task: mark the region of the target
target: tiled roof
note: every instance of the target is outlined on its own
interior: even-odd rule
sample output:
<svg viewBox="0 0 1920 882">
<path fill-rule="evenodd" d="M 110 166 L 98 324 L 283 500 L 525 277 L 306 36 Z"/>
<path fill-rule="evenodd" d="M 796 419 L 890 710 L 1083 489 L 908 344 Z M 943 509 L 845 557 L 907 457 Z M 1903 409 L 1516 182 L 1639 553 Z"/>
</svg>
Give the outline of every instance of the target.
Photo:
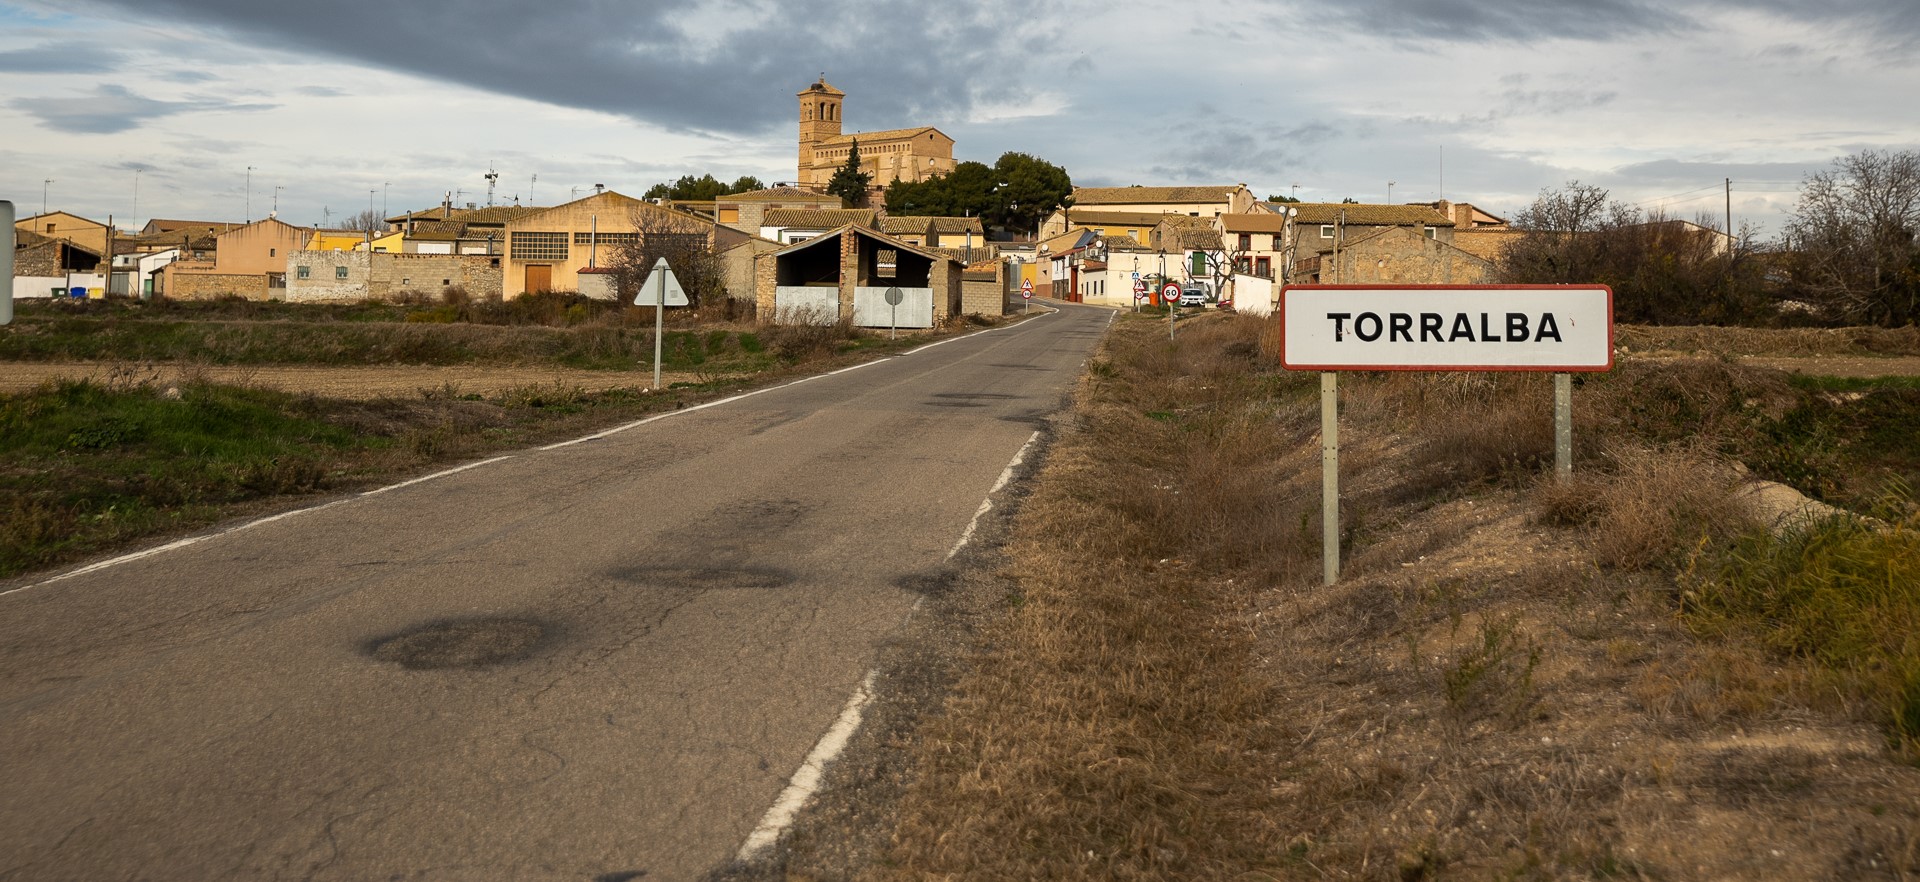
<svg viewBox="0 0 1920 882">
<path fill-rule="evenodd" d="M 1164 203 L 1169 204 L 1227 202 L 1232 194 L 1239 189 L 1238 185 L 1216 186 L 1154 187 L 1135 186 L 1125 187 L 1076 188 L 1073 194 L 1074 205 L 1079 206 L 1126 204 Z"/>
<path fill-rule="evenodd" d="M 777 209 L 766 212 L 762 226 L 809 230 L 829 230 L 855 222 L 864 226 L 872 224 L 875 213 L 872 209 Z"/>
<path fill-rule="evenodd" d="M 1298 203 L 1290 205 L 1297 211 L 1296 222 L 1306 224 L 1327 224 L 1336 223 L 1344 210 L 1346 224 L 1377 226 L 1415 226 L 1419 225 L 1453 227 L 1454 221 L 1428 205 L 1396 205 L 1337 203 Z"/>
<path fill-rule="evenodd" d="M 417 222 L 425 220 L 458 221 L 469 224 L 502 225 L 545 209 L 540 207 L 508 205 L 498 205 L 471 209 L 436 206 L 425 211 L 411 212 L 411 219 Z M 410 218 L 406 213 L 385 219 L 389 223 L 404 223 Z"/>
<path fill-rule="evenodd" d="M 1210 218 L 1203 218 L 1180 214 L 1166 214 L 1161 216 L 1161 224 L 1171 229 L 1211 229 L 1214 221 Z"/>
<path fill-rule="evenodd" d="M 821 77 L 815 84 L 811 84 L 797 94 L 805 94 L 809 92 L 822 92 L 830 95 L 844 97 L 845 93 L 838 89 L 827 83 Z"/>
<path fill-rule="evenodd" d="M 1219 219 L 1224 230 L 1229 233 L 1282 233 L 1287 220 L 1285 216 L 1274 214 L 1222 214 Z"/>
<path fill-rule="evenodd" d="M 819 146 L 835 146 L 849 143 L 856 139 L 865 140 L 871 143 L 883 141 L 912 138 L 924 132 L 937 131 L 933 126 L 916 127 L 868 132 L 851 133 L 830 137 L 817 142 Z"/>
<path fill-rule="evenodd" d="M 1073 208 L 1067 210 L 1066 219 L 1070 224 L 1081 225 L 1098 225 L 1102 226 L 1123 225 L 1151 227 L 1157 225 L 1164 216 L 1162 213 L 1117 211 L 1085 210 Z"/>
<path fill-rule="evenodd" d="M 1135 251 L 1148 250 L 1145 246 L 1131 236 L 1123 235 L 1114 235 L 1106 237 L 1105 242 L 1109 250 Z"/>
<path fill-rule="evenodd" d="M 1045 240 L 1039 243 L 1039 249 L 1053 253 L 1058 253 L 1079 247 L 1083 240 L 1090 240 L 1093 236 L 1093 232 L 1085 229 L 1078 229 L 1069 231 Z"/>
<path fill-rule="evenodd" d="M 228 222 L 164 219 L 151 219 L 146 226 L 154 228 L 155 233 L 174 233 L 184 231 L 205 231 L 209 230 L 220 231 L 242 225 L 236 223 Z"/>
<path fill-rule="evenodd" d="M 956 234 L 969 232 L 978 233 L 983 233 L 983 227 L 979 218 L 975 217 L 941 217 L 937 216 L 930 218 L 934 231 L 943 234 Z"/>
<path fill-rule="evenodd" d="M 736 202 L 815 201 L 840 205 L 839 197 L 791 186 L 778 186 L 774 187 L 718 197 L 717 203 Z"/>
<path fill-rule="evenodd" d="M 891 235 L 914 234 L 925 234 L 931 227 L 930 217 L 924 216 L 890 216 L 879 219 L 878 227 L 881 231 Z"/>
<path fill-rule="evenodd" d="M 1185 250 L 1221 250 L 1223 245 L 1220 233 L 1211 229 L 1181 229 L 1174 232 L 1172 242 L 1174 247 Z"/>
</svg>

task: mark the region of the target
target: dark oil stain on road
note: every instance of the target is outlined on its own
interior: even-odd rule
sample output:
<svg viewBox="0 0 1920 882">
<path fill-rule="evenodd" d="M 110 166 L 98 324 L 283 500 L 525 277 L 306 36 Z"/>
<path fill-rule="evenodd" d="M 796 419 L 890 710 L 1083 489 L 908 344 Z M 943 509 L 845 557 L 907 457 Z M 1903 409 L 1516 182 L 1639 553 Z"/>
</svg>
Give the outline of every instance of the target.
<svg viewBox="0 0 1920 882">
<path fill-rule="evenodd" d="M 792 574 L 770 568 L 683 567 L 664 566 L 619 570 L 609 574 L 620 581 L 669 590 L 773 589 L 792 584 L 795 580 Z"/>
<path fill-rule="evenodd" d="M 416 670 L 486 667 L 526 659 L 557 635 L 557 628 L 536 621 L 506 617 L 478 617 L 430 621 L 396 634 L 375 639 L 367 644 L 366 651 L 373 658 Z"/>
<path fill-rule="evenodd" d="M 593 882 L 629 882 L 646 877 L 649 871 L 644 870 L 636 870 L 604 873 L 593 878 Z"/>
<path fill-rule="evenodd" d="M 894 580 L 894 587 L 928 597 L 938 597 L 947 593 L 957 584 L 960 572 L 948 566 L 937 569 L 907 574 Z"/>
</svg>

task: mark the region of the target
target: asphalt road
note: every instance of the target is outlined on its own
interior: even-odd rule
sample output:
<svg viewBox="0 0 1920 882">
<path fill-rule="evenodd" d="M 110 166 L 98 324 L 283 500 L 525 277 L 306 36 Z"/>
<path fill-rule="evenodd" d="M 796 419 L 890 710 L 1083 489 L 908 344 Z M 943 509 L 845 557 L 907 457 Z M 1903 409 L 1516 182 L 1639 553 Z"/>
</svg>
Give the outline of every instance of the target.
<svg viewBox="0 0 1920 882">
<path fill-rule="evenodd" d="M 1063 399 L 1110 313 L 1069 307 L 1061 313 L 555 449 L 537 450 L 253 526 L 59 581 L 6 583 L 0 596 L 0 879 L 527 879 L 694 879 L 730 861 L 859 687 L 877 649 L 915 608 L 914 575 L 939 568 L 1010 461 Z"/>
</svg>

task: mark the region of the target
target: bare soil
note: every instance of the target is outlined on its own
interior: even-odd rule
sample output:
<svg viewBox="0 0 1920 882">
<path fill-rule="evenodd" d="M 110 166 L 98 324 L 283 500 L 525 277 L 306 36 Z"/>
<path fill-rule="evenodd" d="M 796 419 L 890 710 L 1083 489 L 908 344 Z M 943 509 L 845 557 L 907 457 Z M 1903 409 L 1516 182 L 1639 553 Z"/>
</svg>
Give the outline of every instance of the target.
<svg viewBox="0 0 1920 882">
<path fill-rule="evenodd" d="M 369 399 L 419 396 L 423 393 L 490 396 L 512 389 L 555 384 L 590 392 L 623 387 L 648 388 L 653 384 L 651 371 L 599 371 L 549 367 L 503 366 L 403 366 L 379 367 L 285 366 L 217 366 L 83 362 L 48 363 L 14 362 L 0 365 L 0 394 L 27 391 L 49 380 L 76 379 L 150 379 L 156 383 L 170 383 L 191 377 L 226 384 L 248 385 L 343 399 Z M 698 374 L 662 372 L 662 387 L 679 382 L 697 382 L 702 379 Z"/>
</svg>

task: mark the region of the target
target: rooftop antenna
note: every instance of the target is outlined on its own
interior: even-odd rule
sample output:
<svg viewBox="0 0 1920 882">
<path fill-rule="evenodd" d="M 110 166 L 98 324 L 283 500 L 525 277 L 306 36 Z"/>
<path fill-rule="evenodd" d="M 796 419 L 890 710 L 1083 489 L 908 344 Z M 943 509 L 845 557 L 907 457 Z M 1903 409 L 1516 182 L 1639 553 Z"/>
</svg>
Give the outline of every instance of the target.
<svg viewBox="0 0 1920 882">
<path fill-rule="evenodd" d="M 538 175 L 535 173 L 531 175 L 529 190 L 527 197 L 529 206 L 534 203 L 534 185 L 536 185 L 538 180 Z"/>
<path fill-rule="evenodd" d="M 483 176 L 488 182 L 487 197 L 487 206 L 491 208 L 494 204 L 494 198 L 495 186 L 499 176 L 490 163 L 489 172 Z"/>
</svg>

